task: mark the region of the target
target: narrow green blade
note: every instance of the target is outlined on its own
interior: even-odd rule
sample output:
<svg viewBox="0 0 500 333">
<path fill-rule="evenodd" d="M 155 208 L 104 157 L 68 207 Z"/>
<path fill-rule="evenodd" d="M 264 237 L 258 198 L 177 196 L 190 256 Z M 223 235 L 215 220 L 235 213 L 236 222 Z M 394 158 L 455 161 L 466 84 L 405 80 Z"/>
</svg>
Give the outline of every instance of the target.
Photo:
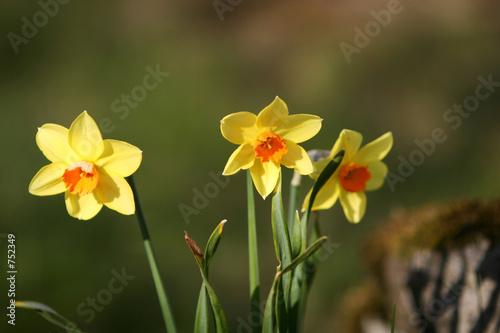
<svg viewBox="0 0 500 333">
<path fill-rule="evenodd" d="M 205 250 L 204 255 L 205 259 L 204 264 L 205 273 L 208 278 L 209 274 L 209 265 L 217 249 L 220 242 L 222 236 L 223 228 L 227 220 L 222 220 L 218 225 L 213 232 L 208 241 Z"/>
<path fill-rule="evenodd" d="M 281 270 L 281 271 L 277 274 L 281 276 L 290 271 L 296 267 L 310 257 L 320 249 L 325 241 L 327 240 L 327 236 L 324 236 L 318 239 L 310 246 L 291 262 L 288 266 Z"/>
<path fill-rule="evenodd" d="M 208 295 L 211 305 L 214 317 L 216 329 L 217 332 L 229 332 L 225 315 L 218 299 L 215 292 L 209 283 L 207 277 L 205 273 L 206 262 L 206 258 L 204 257 L 195 241 L 188 236 L 187 232 L 185 232 L 185 239 L 187 244 L 192 252 L 197 263 L 199 267 L 201 276 L 203 280 L 203 284 Z M 202 322 L 196 323 L 195 321 L 195 326 L 200 325 L 201 327 L 208 326 L 208 320 L 204 323 Z M 200 313 L 200 320 L 204 320 L 202 318 L 206 316 L 208 319 L 208 315 Z M 216 228 L 216 232 L 220 226 L 221 228 L 225 222 L 224 221 Z M 220 239 L 221 235 L 220 233 L 217 237 Z M 204 305 L 198 305 L 198 307 L 202 307 Z M 196 319 L 198 319 L 198 311 L 197 315 Z"/>
<path fill-rule="evenodd" d="M 249 289 L 250 295 L 250 313 L 254 314 L 258 316 L 257 320 L 253 321 L 252 330 L 253 333 L 261 333 L 260 321 L 261 322 L 260 318 L 261 314 L 260 309 L 260 282 L 259 273 L 258 250 L 256 220 L 254 195 L 253 182 L 251 175 L 250 170 L 247 170 L 247 183 L 248 227 L 248 240 L 249 262 Z"/>
<path fill-rule="evenodd" d="M 279 280 L 289 272 L 301 264 L 320 249 L 327 238 L 326 236 L 320 238 L 298 256 L 290 262 L 290 264 L 277 272 L 267 299 L 264 315 L 263 326 L 263 332 L 273 332 L 276 319 L 279 321 L 279 326 L 285 325 L 283 321 L 287 319 L 282 313 L 276 313 L 279 308 L 276 301 L 277 295 L 279 294 L 278 289 L 280 285 Z M 292 331 L 292 327 L 287 328 Z"/>
<path fill-rule="evenodd" d="M 292 180 L 291 180 L 289 197 L 288 212 L 287 219 L 291 225 L 290 226 L 293 231 L 294 225 L 294 221 L 295 213 L 298 209 L 298 201 L 299 197 L 300 181 L 302 176 L 294 171 L 294 174 Z"/>
<path fill-rule="evenodd" d="M 290 263 L 292 259 L 292 254 L 288 227 L 285 218 L 282 200 L 281 183 L 281 175 L 280 177 L 276 191 L 272 199 L 272 221 L 273 235 L 277 257 L 280 263 L 280 267 L 287 267 Z M 285 321 L 288 307 L 288 303 L 291 284 L 291 274 L 283 276 L 281 283 L 282 293 L 283 300 L 279 303 L 277 317 Z M 282 322 L 280 322 L 281 327 Z"/>
<path fill-rule="evenodd" d="M 342 149 L 337 153 L 321 173 L 313 187 L 311 194 L 307 211 L 307 216 L 309 216 L 312 207 L 314 202 L 315 198 L 319 191 L 335 172 L 341 164 L 345 151 Z"/>
<path fill-rule="evenodd" d="M 81 330 L 78 329 L 77 326 L 64 317 L 48 306 L 44 304 L 34 301 L 15 301 L 15 308 L 23 308 L 37 311 L 43 318 L 57 326 L 63 328 L 69 333 L 81 333 Z"/>
<path fill-rule="evenodd" d="M 215 320 L 216 332 L 223 332 L 221 333 L 229 332 L 225 315 L 223 310 L 217 297 L 215 292 L 209 283 L 207 278 L 203 271 L 202 267 L 200 267 L 200 272 L 202 276 L 205 286 L 206 290 L 208 294 Z"/>
<path fill-rule="evenodd" d="M 295 265 L 298 267 L 294 270 L 290 295 L 289 320 L 289 332 L 291 333 L 300 332 L 300 328 L 305 314 L 305 309 L 307 297 L 312 279 L 311 274 L 315 274 L 310 269 L 315 269 L 312 265 L 317 260 L 311 256 L 311 252 L 316 253 L 326 240 L 326 236 L 313 240 L 312 236 L 311 241 L 312 245 L 301 253 L 294 261 L 300 258 L 301 262 Z M 302 255 L 307 258 L 302 259 Z"/>
<path fill-rule="evenodd" d="M 298 211 L 296 210 L 294 215 L 293 216 L 292 237 L 292 258 L 293 258 L 297 257 L 300 253 L 302 249 L 302 238 L 301 227 L 301 223 Z M 305 245 L 304 243 L 304 247 L 305 249 Z"/>
<path fill-rule="evenodd" d="M 393 306 L 392 320 L 391 327 L 391 333 L 394 333 L 395 322 L 396 310 L 396 303 L 394 303 Z"/>
<path fill-rule="evenodd" d="M 209 328 L 210 316 L 208 303 L 207 296 L 206 288 L 204 282 L 202 284 L 199 295 L 197 306 L 195 319 L 194 332 L 207 333 L 209 332 Z"/>
<path fill-rule="evenodd" d="M 275 304 L 277 289 L 279 284 L 278 282 L 280 277 L 278 272 L 274 280 L 267 299 L 265 309 L 263 320 L 262 333 L 274 333 L 275 315 Z"/>
</svg>

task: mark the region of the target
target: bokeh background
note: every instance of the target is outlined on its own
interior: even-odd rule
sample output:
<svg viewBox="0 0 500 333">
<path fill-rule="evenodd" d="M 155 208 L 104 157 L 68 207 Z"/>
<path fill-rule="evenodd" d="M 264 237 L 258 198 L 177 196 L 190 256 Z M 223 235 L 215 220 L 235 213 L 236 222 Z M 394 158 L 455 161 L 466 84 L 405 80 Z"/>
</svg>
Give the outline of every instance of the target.
<svg viewBox="0 0 500 333">
<path fill-rule="evenodd" d="M 2 1 L 1 21 L 0 136 L 1 143 L 0 186 L 1 312 L 1 332 L 60 332 L 57 328 L 30 311 L 17 309 L 16 326 L 6 326 L 6 233 L 16 234 L 16 300 L 35 300 L 50 305 L 87 332 L 164 332 L 162 319 L 136 219 L 104 208 L 94 219 L 85 222 L 72 219 L 65 210 L 63 196 L 37 197 L 28 194 L 28 184 L 36 172 L 48 162 L 34 144 L 37 127 L 50 122 L 68 126 L 85 109 L 102 127 L 104 137 L 132 142 L 144 151 L 144 160 L 135 177 L 172 307 L 180 332 L 191 332 L 201 277 L 183 238 L 185 230 L 203 247 L 212 230 L 224 218 L 229 220 L 211 270 L 211 280 L 227 316 L 231 331 L 246 332 L 240 325 L 249 316 L 245 180 L 244 172 L 231 177 L 196 215 L 182 216 L 180 205 L 192 206 L 195 193 L 214 181 L 211 175 L 220 173 L 235 146 L 222 138 L 218 121 L 227 114 L 244 110 L 257 113 L 278 95 L 285 100 L 291 113 L 312 113 L 324 118 L 322 132 L 302 145 L 307 149 L 330 149 L 343 127 L 363 132 L 366 143 L 391 130 L 396 144 L 385 160 L 393 174 L 401 176 L 402 165 L 411 158 L 419 163 L 400 180 L 368 195 L 367 214 L 359 225 L 348 224 L 339 205 L 321 214 L 322 229 L 337 246 L 321 265 L 309 301 L 304 332 L 331 332 L 343 292 L 367 274 L 360 259 L 362 239 L 396 209 L 417 207 L 430 202 L 445 202 L 462 197 L 491 198 L 499 193 L 500 84 L 465 117 L 446 112 L 456 104 L 472 101 L 481 77 L 500 83 L 500 25 L 498 3 L 486 0 L 402 1 L 233 1 L 66 1 L 44 0 L 16 2 Z M 257 202 L 263 299 L 267 293 L 277 264 L 271 239 L 270 200 Z M 76 309 L 94 297 L 122 270 L 134 278 L 91 318 Z M 120 100 L 124 94 L 138 93 L 149 68 L 170 73 L 157 86 L 128 106 Z M 442 129 L 447 137 L 425 156 L 414 140 L 429 142 L 435 129 Z M 346 57 L 341 45 L 355 47 L 357 33 L 371 28 L 368 38 L 357 37 L 358 49 Z M 374 19 L 391 10 L 382 25 Z M 284 183 L 290 182 L 291 171 L 284 171 Z M 305 180 L 302 196 L 312 182 Z M 37 23 L 34 30 L 24 26 Z"/>
</svg>

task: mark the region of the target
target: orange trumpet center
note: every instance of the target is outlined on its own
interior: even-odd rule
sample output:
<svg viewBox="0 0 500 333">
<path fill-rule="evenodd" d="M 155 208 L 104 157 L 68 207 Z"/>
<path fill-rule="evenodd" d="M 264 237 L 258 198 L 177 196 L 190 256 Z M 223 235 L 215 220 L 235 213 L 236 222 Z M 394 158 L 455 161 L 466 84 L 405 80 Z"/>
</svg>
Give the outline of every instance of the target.
<svg viewBox="0 0 500 333">
<path fill-rule="evenodd" d="M 270 160 L 275 162 L 279 162 L 283 156 L 288 152 L 285 142 L 281 137 L 272 132 L 266 132 L 261 134 L 258 138 L 256 142 L 255 147 L 256 156 L 262 159 L 263 162 L 269 162 Z"/>
<path fill-rule="evenodd" d="M 68 191 L 73 194 L 78 194 L 82 196 L 86 195 L 92 192 L 96 187 L 99 181 L 99 173 L 93 163 L 82 161 L 80 161 L 73 164 L 64 171 L 62 178 Z"/>
<path fill-rule="evenodd" d="M 352 192 L 360 192 L 366 190 L 366 182 L 372 177 L 366 166 L 362 166 L 356 163 L 352 162 L 344 166 L 341 170 L 339 175 L 339 179 L 341 184 L 345 190 Z"/>
</svg>

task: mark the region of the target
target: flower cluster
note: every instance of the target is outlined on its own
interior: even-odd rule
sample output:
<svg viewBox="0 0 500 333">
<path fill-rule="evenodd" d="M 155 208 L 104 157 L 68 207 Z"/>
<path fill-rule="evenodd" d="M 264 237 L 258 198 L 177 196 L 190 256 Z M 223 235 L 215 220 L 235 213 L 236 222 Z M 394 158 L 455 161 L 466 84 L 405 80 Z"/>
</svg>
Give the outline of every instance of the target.
<svg viewBox="0 0 500 333">
<path fill-rule="evenodd" d="M 223 175 L 232 175 L 242 169 L 249 169 L 257 191 L 265 199 L 277 186 L 280 173 L 280 165 L 290 168 L 303 175 L 309 175 L 315 179 L 332 159 L 342 148 L 346 151 L 340 166 L 319 192 L 313 204 L 312 210 L 330 209 L 339 197 L 347 219 L 355 224 L 360 221 L 364 214 L 366 206 L 366 191 L 375 190 L 381 187 L 388 170 L 386 165 L 381 161 L 391 149 L 393 140 L 391 131 L 361 148 L 362 135 L 355 131 L 343 130 L 333 148 L 329 157 L 313 164 L 304 149 L 297 144 L 312 138 L 321 129 L 321 119 L 317 116 L 305 114 L 289 115 L 287 105 L 277 96 L 274 101 L 257 115 L 249 112 L 239 112 L 228 115 L 221 120 L 221 132 L 225 139 L 239 146 L 230 157 L 223 171 Z"/>
<path fill-rule="evenodd" d="M 240 146 L 231 154 L 223 172 L 224 175 L 232 175 L 243 169 L 249 169 L 257 191 L 265 199 L 276 188 L 281 172 L 281 165 L 293 169 L 298 173 L 317 179 L 322 170 L 341 149 L 345 149 L 345 155 L 338 169 L 320 190 L 312 206 L 313 210 L 330 209 L 339 198 L 347 219 L 355 223 L 360 221 L 366 210 L 366 191 L 376 190 L 381 187 L 388 170 L 386 165 L 381 161 L 391 149 L 393 142 L 392 133 L 387 133 L 361 148 L 362 135 L 354 131 L 343 129 L 328 158 L 312 163 L 307 153 L 299 144 L 315 136 L 321 128 L 322 119 L 314 115 L 304 114 L 290 115 L 284 101 L 277 97 L 257 115 L 246 111 L 231 114 L 221 119 L 220 128 L 223 136 L 229 141 Z M 97 123 L 84 111 L 72 124 L 69 129 L 55 124 L 46 124 L 39 128 L 36 138 L 37 146 L 52 163 L 42 168 L 32 180 L 29 186 L 30 193 L 41 196 L 58 194 L 64 192 L 67 210 L 71 216 L 84 220 L 94 217 L 104 205 L 123 214 L 134 214 L 135 208 L 132 190 L 125 179 L 137 170 L 142 160 L 142 151 L 127 143 L 115 140 L 103 140 Z"/>
<path fill-rule="evenodd" d="M 307 266 L 302 264 L 321 249 L 328 237 L 315 234 L 307 236 L 307 225 L 311 210 L 329 209 L 339 199 L 347 219 L 355 224 L 362 219 L 366 208 L 366 191 L 375 190 L 382 186 L 389 168 L 382 161 L 392 147 L 393 139 L 390 131 L 361 148 L 362 135 L 355 131 L 343 130 L 328 156 L 313 163 L 307 152 L 299 145 L 315 136 L 322 128 L 322 118 L 308 114 L 289 115 L 288 108 L 284 101 L 277 97 L 257 115 L 246 111 L 229 114 L 220 121 L 220 129 L 223 137 L 239 147 L 230 155 L 222 175 L 232 175 L 242 170 L 249 171 L 248 186 L 252 191 L 252 181 L 263 200 L 273 192 L 271 218 L 276 255 L 279 265 L 266 303 L 264 315 L 253 331 L 274 331 L 276 326 L 285 331 L 299 331 L 302 319 L 298 313 L 290 316 L 286 309 L 305 308 L 307 295 L 315 270 L 316 261 L 312 260 Z M 175 325 L 140 205 L 133 200 L 137 195 L 133 179 L 129 178 L 142 163 L 142 150 L 123 141 L 103 139 L 96 122 L 84 111 L 74 120 L 69 129 L 55 124 L 45 124 L 37 130 L 36 144 L 51 163 L 41 168 L 29 183 L 29 192 L 35 195 L 44 196 L 64 193 L 68 214 L 81 220 L 92 219 L 104 206 L 126 215 L 134 214 L 137 205 L 137 215 L 167 332 L 176 332 Z M 218 226 L 209 238 L 204 253 L 185 231 L 185 239 L 197 262 L 203 282 L 196 314 L 195 331 L 207 331 L 212 317 L 217 332 L 229 332 L 226 318 L 215 292 L 208 281 L 209 265 L 221 239 L 225 219 Z M 297 195 L 290 195 L 290 224 L 287 224 L 283 211 L 281 184 L 281 165 L 318 180 L 302 205 L 307 208 L 301 219 L 295 211 Z M 251 304 L 259 304 L 259 280 L 254 195 L 248 195 L 249 273 Z M 43 311 L 48 308 L 42 304 L 30 302 L 19 305 Z M 276 306 L 276 297 L 271 295 L 283 295 L 284 306 Z M 67 320 L 61 316 L 52 322 L 64 322 L 59 326 L 66 326 Z M 298 194 L 298 185 L 292 183 L 293 193 Z"/>
</svg>

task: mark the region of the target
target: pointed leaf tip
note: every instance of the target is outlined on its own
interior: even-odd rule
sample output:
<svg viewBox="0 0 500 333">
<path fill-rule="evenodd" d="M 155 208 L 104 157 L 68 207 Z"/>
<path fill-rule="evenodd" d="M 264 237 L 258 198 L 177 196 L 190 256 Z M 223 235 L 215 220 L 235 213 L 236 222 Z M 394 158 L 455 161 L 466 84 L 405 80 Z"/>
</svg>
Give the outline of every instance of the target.
<svg viewBox="0 0 500 333">
<path fill-rule="evenodd" d="M 225 219 L 221 221 L 219 225 L 220 225 L 220 229 L 219 234 L 221 237 L 223 230 L 224 226 L 227 222 L 227 220 Z"/>
</svg>

